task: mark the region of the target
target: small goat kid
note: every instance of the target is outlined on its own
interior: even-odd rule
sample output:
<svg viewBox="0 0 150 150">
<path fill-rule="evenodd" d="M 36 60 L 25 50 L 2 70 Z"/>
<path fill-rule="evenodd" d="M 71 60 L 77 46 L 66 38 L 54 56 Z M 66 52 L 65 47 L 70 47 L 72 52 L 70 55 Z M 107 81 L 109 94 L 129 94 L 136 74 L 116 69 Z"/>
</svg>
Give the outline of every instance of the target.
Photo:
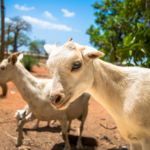
<svg viewBox="0 0 150 150">
<path fill-rule="evenodd" d="M 75 44 L 71 38 L 67 43 L 62 46 L 52 45 L 46 44 L 44 47 L 48 54 L 49 54 L 49 58 L 47 62 L 47 68 L 49 72 L 53 78 L 52 89 L 50 93 L 50 98 L 55 108 L 60 110 L 64 109 L 80 95 L 85 91 L 91 94 L 98 102 L 102 104 L 113 117 L 120 132 L 125 139 L 130 142 L 131 150 L 150 150 L 150 70 L 148 69 L 137 67 L 119 67 L 103 61 L 98 58 L 104 55 L 103 53 L 95 49 L 88 46 L 82 46 L 76 43 Z"/>
<path fill-rule="evenodd" d="M 18 59 L 16 55 L 20 53 L 15 53 L 11 55 L 10 55 L 8 59 L 3 60 L 0 66 L 0 83 L 5 83 L 11 81 L 15 84 L 18 90 L 22 96 L 23 98 L 28 104 L 31 110 L 31 114 L 30 112 L 24 119 L 19 122 L 18 127 L 18 135 L 17 142 L 16 146 L 20 146 L 22 143 L 22 129 L 24 124 L 35 119 L 38 119 L 44 121 L 54 120 L 58 120 L 60 122 L 62 129 L 62 134 L 65 141 L 65 150 L 70 150 L 71 148 L 69 143 L 67 130 L 71 129 L 70 128 L 71 121 L 76 118 L 81 121 L 80 130 L 80 134 L 78 139 L 77 146 L 78 148 L 82 148 L 81 135 L 83 130 L 83 126 L 87 115 L 88 109 L 88 102 L 91 96 L 87 93 L 83 93 L 76 101 L 71 104 L 70 105 L 67 109 L 59 111 L 54 108 L 51 103 L 49 94 L 51 89 L 51 86 L 53 82 L 53 79 L 38 79 L 32 76 L 23 66 L 19 61 L 23 58 L 23 54 L 19 55 Z M 69 121 L 69 125 L 67 128 L 67 121 Z"/>
<path fill-rule="evenodd" d="M 28 103 L 24 108 L 23 110 L 17 110 L 15 114 L 15 117 L 17 121 L 17 127 L 18 125 L 20 120 L 26 119 L 24 118 L 29 115 L 31 112 L 30 107 L 29 109 Z M 32 129 L 38 129 L 39 123 L 40 122 L 37 118 L 37 123 L 35 125 Z M 49 127 L 49 125 L 50 121 L 47 121 L 47 125 L 45 126 Z M 52 123 L 50 124 L 53 124 L 57 121 L 54 120 L 50 122 Z"/>
</svg>

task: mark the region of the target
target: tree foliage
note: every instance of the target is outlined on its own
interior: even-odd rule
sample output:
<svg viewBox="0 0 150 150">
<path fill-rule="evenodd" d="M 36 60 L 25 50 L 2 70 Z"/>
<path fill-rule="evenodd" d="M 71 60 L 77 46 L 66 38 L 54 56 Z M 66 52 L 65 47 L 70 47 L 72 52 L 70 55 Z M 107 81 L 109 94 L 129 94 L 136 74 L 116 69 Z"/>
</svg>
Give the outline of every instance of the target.
<svg viewBox="0 0 150 150">
<path fill-rule="evenodd" d="M 30 42 L 29 47 L 29 51 L 35 53 L 39 54 L 40 53 L 44 53 L 45 52 L 44 48 L 45 42 L 44 40 L 37 40 Z"/>
<path fill-rule="evenodd" d="M 23 46 L 21 45 L 25 45 L 25 46 L 29 44 L 29 40 L 30 40 L 25 33 L 26 32 L 31 30 L 31 25 L 27 22 L 25 20 L 21 19 L 18 17 L 13 17 L 15 18 L 11 18 L 11 22 L 6 23 L 6 27 L 7 29 L 9 25 L 10 27 L 10 33 L 13 33 L 14 34 L 13 38 L 14 36 L 13 45 L 13 52 L 16 52 L 18 47 Z"/>
<path fill-rule="evenodd" d="M 141 0 L 131 0 L 133 1 L 126 0 L 125 2 L 126 10 L 124 11 L 129 17 L 129 15 L 134 16 L 135 20 L 129 22 L 129 23 L 131 26 L 132 31 L 127 34 L 124 38 L 123 47 L 118 48 L 118 54 L 121 58 L 121 62 L 125 60 L 126 62 L 127 60 L 127 65 L 132 65 L 132 60 L 136 66 L 137 65 L 138 65 L 146 67 L 150 67 L 150 21 L 150 9 L 149 11 L 150 5 L 150 1 L 146 0 L 145 1 Z M 123 32 L 123 34 L 127 30 L 126 26 L 125 25 Z M 140 17 L 136 17 L 139 16 L 136 14 L 135 13 L 136 10 L 138 14 L 140 14 Z M 130 11 L 130 13 L 126 13 Z"/>
<path fill-rule="evenodd" d="M 97 2 L 93 5 L 95 12 L 94 14 L 96 18 L 95 22 L 97 26 L 91 25 L 90 27 L 87 31 L 86 33 L 90 35 L 90 43 L 91 43 L 100 50 L 104 52 L 106 57 L 102 58 L 108 61 L 115 62 L 120 60 L 121 62 L 126 61 L 128 65 L 132 65 L 132 61 L 133 62 L 137 65 L 146 66 L 146 67 L 150 67 L 149 61 L 150 59 L 150 46 L 148 46 L 150 41 L 150 25 L 149 21 L 150 15 L 150 10 L 147 8 L 150 8 L 150 1 L 146 0 L 123 0 L 125 1 L 119 0 L 102 0 L 104 1 Z"/>
</svg>

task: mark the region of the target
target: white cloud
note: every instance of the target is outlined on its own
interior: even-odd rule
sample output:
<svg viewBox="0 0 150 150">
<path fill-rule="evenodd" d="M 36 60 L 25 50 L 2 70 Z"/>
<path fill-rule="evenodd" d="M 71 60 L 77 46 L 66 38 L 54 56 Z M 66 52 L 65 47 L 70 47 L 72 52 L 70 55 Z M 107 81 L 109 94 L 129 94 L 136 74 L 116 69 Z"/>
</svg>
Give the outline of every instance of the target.
<svg viewBox="0 0 150 150">
<path fill-rule="evenodd" d="M 19 10 L 31 10 L 35 8 L 33 7 L 21 6 L 17 4 L 15 4 L 14 7 Z"/>
<path fill-rule="evenodd" d="M 9 18 L 5 18 L 5 22 L 7 23 L 11 23 L 12 22 Z"/>
<path fill-rule="evenodd" d="M 56 20 L 58 20 L 56 18 L 52 16 L 52 14 L 47 11 L 44 12 L 44 16 L 45 16 L 51 19 Z"/>
<path fill-rule="evenodd" d="M 67 25 L 59 24 L 55 24 L 47 21 L 39 20 L 39 19 L 28 16 L 22 16 L 22 18 L 33 25 L 33 26 L 46 29 L 52 29 L 61 30 L 68 31 L 72 31 L 72 28 L 65 26 Z"/>
<path fill-rule="evenodd" d="M 62 9 L 60 10 L 64 12 L 64 17 L 72 17 L 76 14 L 74 12 L 70 12 L 66 9 Z"/>
</svg>

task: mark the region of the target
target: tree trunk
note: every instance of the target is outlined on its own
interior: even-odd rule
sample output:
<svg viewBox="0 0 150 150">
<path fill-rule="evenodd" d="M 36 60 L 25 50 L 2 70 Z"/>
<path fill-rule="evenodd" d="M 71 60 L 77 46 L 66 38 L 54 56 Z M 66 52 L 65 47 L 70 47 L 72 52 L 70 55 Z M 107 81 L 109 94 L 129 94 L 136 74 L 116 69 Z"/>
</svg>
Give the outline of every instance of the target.
<svg viewBox="0 0 150 150">
<path fill-rule="evenodd" d="M 15 32 L 14 43 L 14 47 L 13 52 L 17 52 L 17 40 L 18 32 Z"/>
<path fill-rule="evenodd" d="M 11 25 L 9 25 L 8 28 L 8 35 L 7 39 L 6 52 L 6 59 L 8 56 L 8 51 L 9 39 L 9 34 Z"/>
<path fill-rule="evenodd" d="M 118 60 L 116 52 L 116 48 L 115 46 L 114 53 L 114 59 L 116 63 Z"/>
<path fill-rule="evenodd" d="M 4 21 L 4 8 L 5 10 L 4 5 L 4 0 L 1 0 L 1 62 L 4 58 L 4 34 L 5 36 L 4 31 L 5 26 Z"/>
</svg>

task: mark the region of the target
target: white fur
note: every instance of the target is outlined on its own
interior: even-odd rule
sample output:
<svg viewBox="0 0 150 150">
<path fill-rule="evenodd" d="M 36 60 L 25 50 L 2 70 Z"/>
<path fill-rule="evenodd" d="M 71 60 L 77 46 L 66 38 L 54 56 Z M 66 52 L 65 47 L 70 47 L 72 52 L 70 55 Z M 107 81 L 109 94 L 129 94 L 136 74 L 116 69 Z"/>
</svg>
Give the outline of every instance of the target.
<svg viewBox="0 0 150 150">
<path fill-rule="evenodd" d="M 52 49 L 55 49 L 57 47 L 54 43 L 54 45 L 46 44 L 45 46 L 44 44 L 44 49 L 47 49 L 47 53 L 50 54 Z"/>
<path fill-rule="evenodd" d="M 18 61 L 22 60 L 23 58 L 23 53 L 18 56 Z"/>
<path fill-rule="evenodd" d="M 66 109 L 71 102 L 72 102 L 80 95 L 85 91 L 91 94 L 98 102 L 102 104 L 113 117 L 120 132 L 125 139 L 130 142 L 131 146 L 131 150 L 150 150 L 150 70 L 148 69 L 137 67 L 121 67 L 110 64 L 98 59 L 100 56 L 105 55 L 102 52 L 94 50 L 86 46 L 82 46 L 73 42 L 74 41 L 69 41 L 62 46 L 57 48 L 54 51 L 52 48 L 47 63 L 47 67 L 50 73 L 53 78 L 52 89 L 50 93 L 52 101 L 55 95 L 61 95 L 61 99 L 60 103 L 64 101 L 70 95 L 72 95 L 68 102 L 58 109 L 61 110 Z M 82 66 L 78 69 L 72 71 L 72 67 L 75 62 L 81 62 Z M 54 103 L 54 107 L 57 108 Z"/>
<path fill-rule="evenodd" d="M 26 116 L 30 114 L 28 113 L 31 113 L 30 109 L 28 105 L 28 103 L 24 108 L 23 110 L 17 110 L 15 114 L 15 117 L 17 121 L 17 126 L 19 123 L 19 121 L 25 119 Z M 33 128 L 33 129 L 37 129 L 39 125 L 39 122 L 41 121 L 37 120 L 37 122 Z M 49 126 L 49 122 L 51 121 L 47 121 L 47 126 Z M 53 120 L 52 122 L 54 125 L 55 120 Z"/>
<path fill-rule="evenodd" d="M 53 81 L 52 79 L 38 79 L 34 77 L 24 68 L 22 64 L 18 61 L 14 64 L 15 63 L 9 63 L 7 59 L 4 59 L 0 65 L 0 83 L 5 83 L 9 81 L 12 81 L 16 86 L 21 95 L 26 102 L 27 102 L 29 107 L 31 111 L 26 117 L 19 122 L 18 127 L 18 131 L 17 146 L 20 146 L 22 143 L 22 129 L 24 124 L 37 118 L 39 120 L 46 121 L 53 120 L 57 120 L 60 122 L 62 129 L 63 136 L 65 140 L 65 150 L 70 150 L 71 148 L 69 143 L 67 129 L 68 131 L 67 122 L 68 120 L 71 123 L 72 120 L 77 118 L 81 121 L 80 132 L 80 134 L 77 145 L 78 148 L 82 148 L 81 136 L 83 128 L 84 122 L 86 118 L 88 110 L 88 102 L 90 98 L 90 96 L 88 93 L 84 93 L 74 102 L 65 110 L 55 110 L 50 101 L 50 97 L 49 95 Z M 1 67 L 4 68 L 5 66 L 5 69 L 1 69 Z"/>
</svg>

